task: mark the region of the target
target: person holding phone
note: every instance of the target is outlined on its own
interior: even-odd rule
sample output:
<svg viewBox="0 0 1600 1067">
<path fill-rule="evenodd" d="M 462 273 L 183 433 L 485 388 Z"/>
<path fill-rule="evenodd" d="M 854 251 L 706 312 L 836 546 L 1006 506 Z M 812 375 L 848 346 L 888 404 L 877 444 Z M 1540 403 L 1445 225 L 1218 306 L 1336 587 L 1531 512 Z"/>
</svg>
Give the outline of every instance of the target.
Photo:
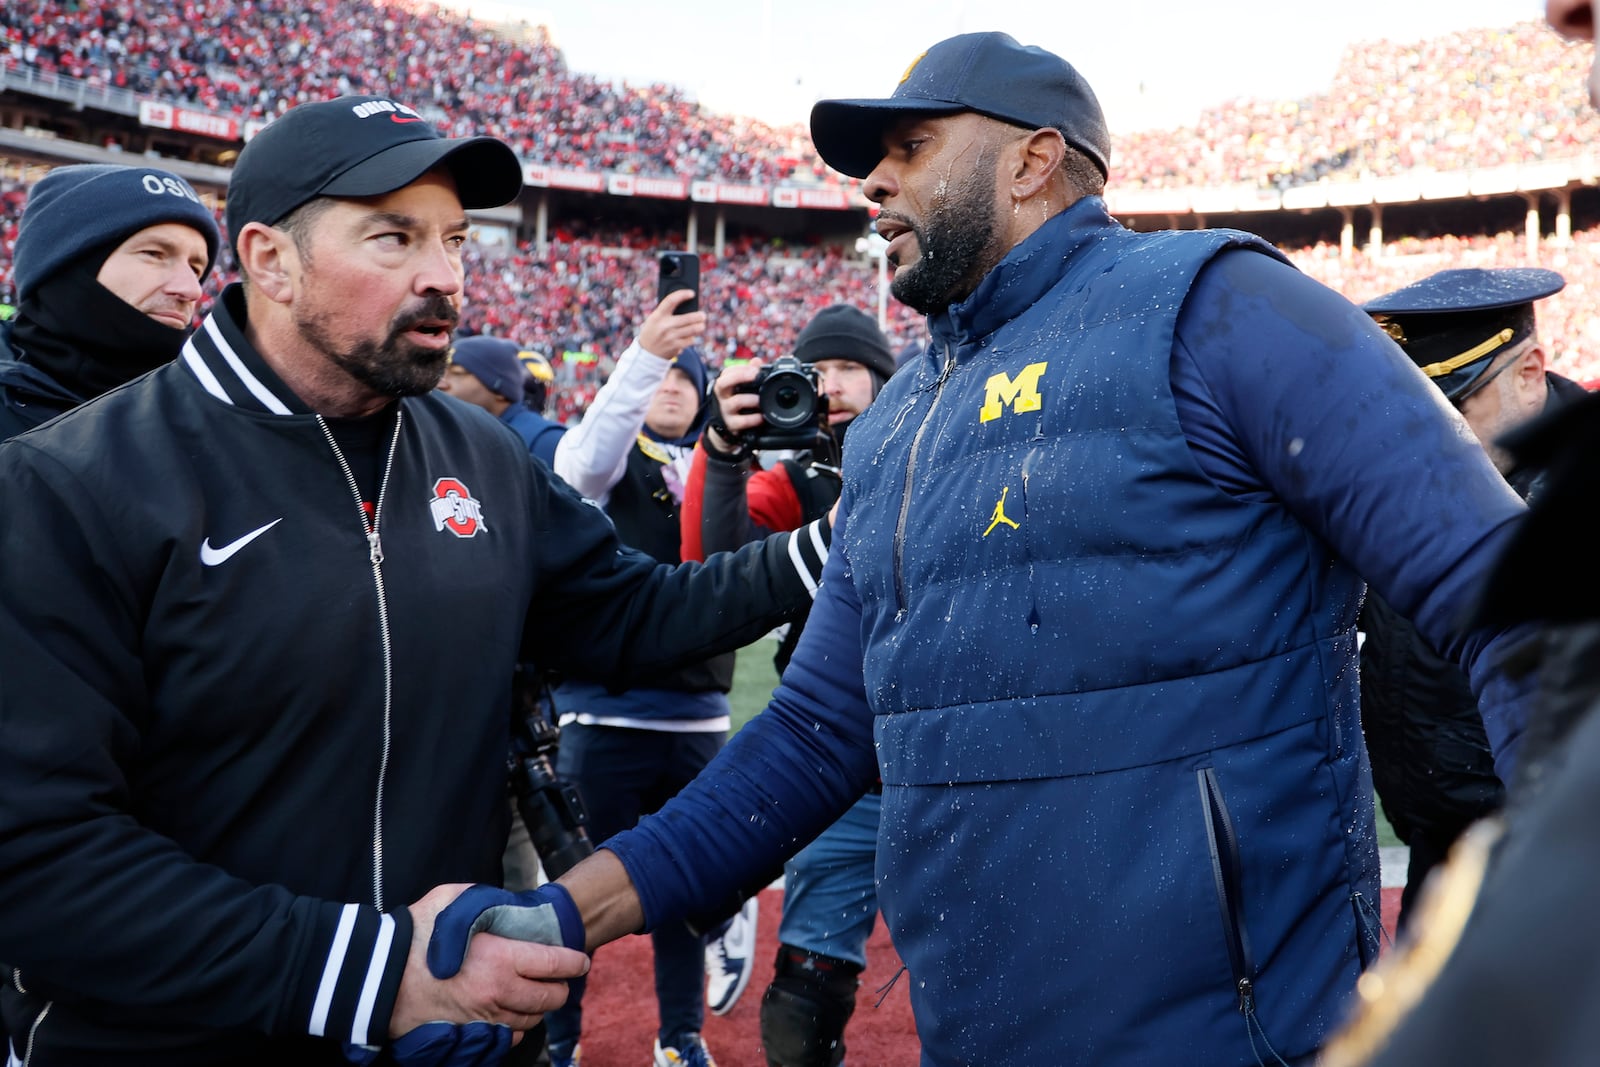
<svg viewBox="0 0 1600 1067">
<path fill-rule="evenodd" d="M 756 395 L 745 388 L 761 372 L 761 360 L 723 370 L 712 392 L 719 414 L 709 422 L 691 467 L 682 520 L 684 558 L 704 559 L 708 553 L 733 549 L 779 530 L 792 530 L 829 512 L 840 495 L 839 453 L 851 424 L 870 407 L 897 368 L 888 339 L 870 315 L 851 305 L 837 304 L 822 308 L 797 335 L 793 356 L 816 372 L 818 393 L 826 400 L 826 422 L 815 447 L 764 466 L 753 449 L 763 423 Z M 837 1067 L 845 1058 L 844 1030 L 855 1009 L 859 978 L 867 964 L 866 945 L 879 915 L 874 874 L 882 787 L 875 784 L 848 812 L 785 864 L 784 896 L 773 980 L 761 998 L 761 1040 L 768 1067 Z M 719 1016 L 732 1009 L 750 978 L 751 960 L 731 953 L 726 940 L 707 947 L 708 1003 Z M 786 667 L 806 622 L 803 614 L 792 622 L 773 659 L 780 675 Z"/>
<path fill-rule="evenodd" d="M 698 310 L 684 311 L 697 294 L 683 287 L 697 261 L 663 257 L 662 297 L 580 421 L 558 443 L 554 470 L 585 496 L 606 509 L 624 543 L 667 563 L 681 562 L 679 516 L 692 451 L 708 416 L 705 367 L 693 342 L 705 330 L 706 316 Z M 644 680 L 639 687 L 616 693 L 595 682 L 566 681 L 553 695 L 562 730 L 557 772 L 577 789 L 588 814 L 590 834 L 598 845 L 662 806 L 710 762 L 724 744 L 730 724 L 728 694 L 735 658 L 725 653 Z M 654 1064 L 711 1067 L 713 1061 L 702 1042 L 704 941 L 685 924 L 675 921 L 652 932 L 659 1021 Z M 548 1016 L 548 1037 L 553 1067 L 577 1062 L 585 982 L 573 982 L 566 1006 Z"/>
</svg>

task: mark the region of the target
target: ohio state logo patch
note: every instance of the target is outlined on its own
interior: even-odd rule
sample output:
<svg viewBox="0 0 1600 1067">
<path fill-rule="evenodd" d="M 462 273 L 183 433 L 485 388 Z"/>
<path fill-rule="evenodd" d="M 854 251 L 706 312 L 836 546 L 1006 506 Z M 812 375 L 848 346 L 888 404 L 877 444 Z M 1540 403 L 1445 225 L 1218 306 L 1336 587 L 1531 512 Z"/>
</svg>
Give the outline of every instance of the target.
<svg viewBox="0 0 1600 1067">
<path fill-rule="evenodd" d="M 448 530 L 460 538 L 470 538 L 486 528 L 480 503 L 460 480 L 450 477 L 437 479 L 434 486 L 434 498 L 429 504 L 436 531 Z"/>
</svg>

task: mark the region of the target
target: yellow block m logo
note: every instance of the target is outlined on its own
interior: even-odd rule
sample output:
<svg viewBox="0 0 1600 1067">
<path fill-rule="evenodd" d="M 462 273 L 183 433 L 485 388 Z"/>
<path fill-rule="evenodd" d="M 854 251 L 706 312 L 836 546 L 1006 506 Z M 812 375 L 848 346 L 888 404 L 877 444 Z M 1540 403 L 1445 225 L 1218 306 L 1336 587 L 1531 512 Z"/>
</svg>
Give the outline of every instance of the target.
<svg viewBox="0 0 1600 1067">
<path fill-rule="evenodd" d="M 1015 414 L 1040 410 L 1042 401 L 1038 388 L 1038 381 L 1047 367 L 1047 362 L 1031 363 L 1022 369 L 1015 380 L 1004 373 L 995 374 L 988 379 L 985 386 L 985 402 L 980 411 L 980 422 L 988 422 L 1000 418 L 1006 406 L 1010 406 Z"/>
</svg>

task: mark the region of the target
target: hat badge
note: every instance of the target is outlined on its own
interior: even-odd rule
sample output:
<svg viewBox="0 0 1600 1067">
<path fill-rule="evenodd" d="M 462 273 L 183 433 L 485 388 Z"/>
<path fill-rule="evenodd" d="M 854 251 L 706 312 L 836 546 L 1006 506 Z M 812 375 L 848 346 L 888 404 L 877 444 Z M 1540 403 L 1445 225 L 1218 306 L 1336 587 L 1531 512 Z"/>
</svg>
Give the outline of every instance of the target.
<svg viewBox="0 0 1600 1067">
<path fill-rule="evenodd" d="M 1404 330 L 1399 322 L 1389 318 L 1378 319 L 1378 324 L 1389 337 L 1397 343 L 1403 345 L 1408 342 Z"/>
<path fill-rule="evenodd" d="M 917 66 L 927 55 L 927 51 L 925 50 L 912 60 L 900 78 L 898 84 L 904 84 L 910 77 Z"/>
</svg>

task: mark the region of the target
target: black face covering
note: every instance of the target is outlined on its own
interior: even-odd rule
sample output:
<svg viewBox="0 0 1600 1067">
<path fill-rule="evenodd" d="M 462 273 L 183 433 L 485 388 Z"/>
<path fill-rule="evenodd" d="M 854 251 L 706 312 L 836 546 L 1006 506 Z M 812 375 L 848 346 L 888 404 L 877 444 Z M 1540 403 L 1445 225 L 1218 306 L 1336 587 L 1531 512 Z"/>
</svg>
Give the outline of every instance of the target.
<svg viewBox="0 0 1600 1067">
<path fill-rule="evenodd" d="M 81 401 L 89 400 L 176 358 L 189 331 L 164 325 L 130 305 L 99 283 L 95 276 L 111 250 L 96 250 L 39 285 L 18 310 L 11 338 L 23 361 L 42 370 Z"/>
</svg>

